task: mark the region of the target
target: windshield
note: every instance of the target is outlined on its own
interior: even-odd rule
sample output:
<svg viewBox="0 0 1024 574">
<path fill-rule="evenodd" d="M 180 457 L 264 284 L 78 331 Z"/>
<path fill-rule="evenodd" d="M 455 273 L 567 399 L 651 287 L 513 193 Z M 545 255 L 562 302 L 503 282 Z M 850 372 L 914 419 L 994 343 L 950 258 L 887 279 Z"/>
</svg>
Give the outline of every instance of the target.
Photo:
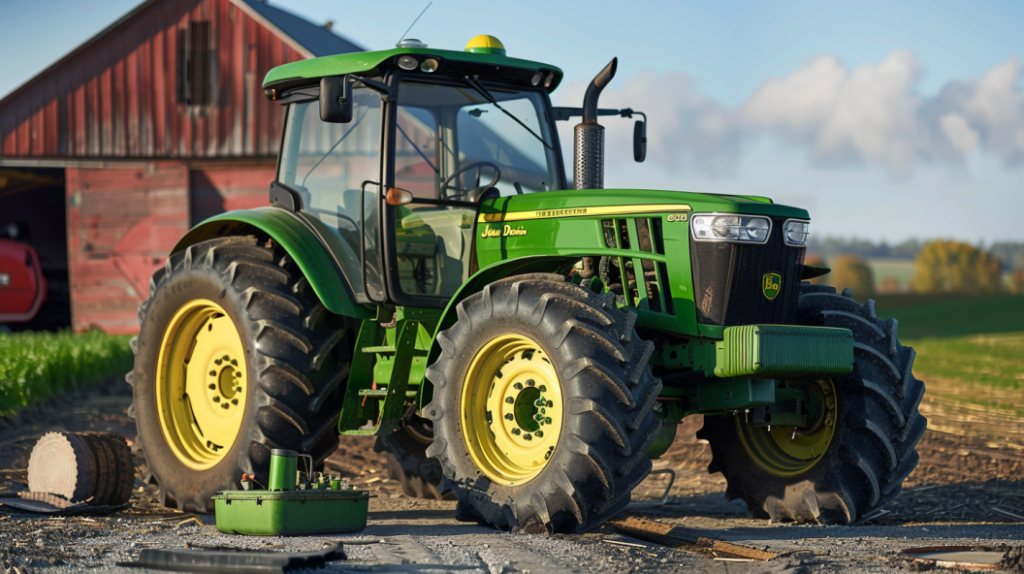
<svg viewBox="0 0 1024 574">
<path fill-rule="evenodd" d="M 501 196 L 561 189 L 560 169 L 550 122 L 546 120 L 544 96 L 539 92 L 480 86 L 427 84 L 402 80 L 399 89 L 399 110 L 397 118 L 395 161 L 395 186 L 411 191 L 417 198 L 471 201 L 468 191 L 492 184 Z"/>
</svg>

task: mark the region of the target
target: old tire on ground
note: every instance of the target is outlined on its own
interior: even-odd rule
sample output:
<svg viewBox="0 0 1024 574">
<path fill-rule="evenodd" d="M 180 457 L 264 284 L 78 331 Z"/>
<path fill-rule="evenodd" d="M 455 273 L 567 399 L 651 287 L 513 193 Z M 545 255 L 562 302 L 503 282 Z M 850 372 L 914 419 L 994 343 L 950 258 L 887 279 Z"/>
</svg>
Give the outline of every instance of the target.
<svg viewBox="0 0 1024 574">
<path fill-rule="evenodd" d="M 319 464 L 338 446 L 336 429 L 348 367 L 344 325 L 326 310 L 289 254 L 262 238 L 236 236 L 203 241 L 171 256 L 151 280 L 149 299 L 139 308 L 140 334 L 132 344 L 136 354 L 135 369 L 128 377 L 135 399 L 129 414 L 137 420 L 138 444 L 145 455 L 151 477 L 160 487 L 163 504 L 189 511 L 213 511 L 211 496 L 220 490 L 237 489 L 242 473 L 254 473 L 260 483 L 266 484 L 271 449 L 282 448 L 309 454 Z"/>
<path fill-rule="evenodd" d="M 441 494 L 439 487 L 444 476 L 439 460 L 427 456 L 426 452 L 433 439 L 433 426 L 429 420 L 413 420 L 394 432 L 377 438 L 374 448 L 374 452 L 383 452 L 386 458 L 389 478 L 400 483 L 404 494 L 410 497 L 441 500 L 454 498 L 454 493 Z"/>
<path fill-rule="evenodd" d="M 613 294 L 599 295 L 568 282 L 558 275 L 530 274 L 499 280 L 457 304 L 457 323 L 437 336 L 442 351 L 436 362 L 427 369 L 427 376 L 434 385 L 433 401 L 424 411 L 434 423 L 435 438 L 427 453 L 439 459 L 458 501 L 457 518 L 520 532 L 582 532 L 595 528 L 628 504 L 632 490 L 652 469 L 646 452 L 661 427 L 652 410 L 662 385 L 647 368 L 654 345 L 639 339 L 634 330 L 635 313 L 618 309 Z"/>
<path fill-rule="evenodd" d="M 896 337 L 896 319 L 878 320 L 872 300 L 859 305 L 847 290 L 838 295 L 833 287 L 802 284 L 799 306 L 800 324 L 847 328 L 853 332 L 855 363 L 853 373 L 809 385 L 835 394 L 832 408 L 834 427 L 827 440 L 819 441 L 820 453 L 793 450 L 788 427 L 770 431 L 747 424 L 744 416 L 707 416 L 698 437 L 708 440 L 714 457 L 707 471 L 721 471 L 728 482 L 726 498 L 744 500 L 755 516 L 769 517 L 774 521 L 794 521 L 806 523 L 847 524 L 868 518 L 902 491 L 902 483 L 918 463 L 915 447 L 926 427 L 926 420 L 918 411 L 925 385 L 912 374 L 914 350 L 901 345 Z M 807 456 L 792 456 L 792 452 L 806 452 Z"/>
</svg>

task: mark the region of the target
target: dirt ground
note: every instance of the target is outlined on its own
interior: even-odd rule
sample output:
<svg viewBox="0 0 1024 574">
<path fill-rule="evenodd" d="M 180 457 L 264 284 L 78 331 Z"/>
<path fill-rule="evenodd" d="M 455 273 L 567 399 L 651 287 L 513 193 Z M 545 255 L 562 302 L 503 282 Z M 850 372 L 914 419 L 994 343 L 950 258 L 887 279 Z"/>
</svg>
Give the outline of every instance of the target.
<svg viewBox="0 0 1024 574">
<path fill-rule="evenodd" d="M 154 489 L 143 484 L 144 461 L 136 457 L 136 489 L 129 509 L 107 516 L 47 518 L 0 506 L 0 572 L 139 572 L 116 564 L 133 560 L 144 547 L 224 546 L 282 551 L 317 550 L 336 541 L 345 542 L 349 560 L 331 563 L 327 572 L 458 572 L 493 574 L 567 572 L 713 572 L 717 573 L 904 572 L 912 569 L 895 556 L 901 548 L 951 544 L 1003 546 L 1024 544 L 1024 424 L 1021 419 L 959 406 L 956 402 L 928 400 L 921 406 L 931 423 L 918 448 L 922 459 L 899 499 L 869 520 L 849 527 L 796 526 L 752 519 L 741 502 L 724 500 L 725 483 L 720 474 L 707 475 L 708 448 L 693 436 L 703 421 L 693 416 L 680 427 L 675 445 L 654 467 L 674 469 L 676 478 L 665 504 L 660 503 L 669 475 L 651 475 L 634 493 L 634 502 L 625 513 L 702 531 L 701 535 L 780 553 L 780 557 L 765 563 L 717 560 L 631 538 L 606 527 L 592 534 L 568 536 L 514 535 L 454 520 L 454 502 L 405 499 L 398 484 L 388 479 L 383 457 L 372 451 L 372 437 L 341 437 L 338 451 L 327 460 L 327 468 L 372 491 L 369 525 L 360 535 L 299 537 L 248 537 L 218 533 L 212 516 L 192 516 L 157 507 Z M 134 439 L 134 422 L 124 414 L 131 399 L 127 385 L 117 383 L 26 410 L 0 422 L 0 490 L 14 489 L 25 480 L 28 455 L 37 437 L 50 430 L 116 432 Z"/>
</svg>

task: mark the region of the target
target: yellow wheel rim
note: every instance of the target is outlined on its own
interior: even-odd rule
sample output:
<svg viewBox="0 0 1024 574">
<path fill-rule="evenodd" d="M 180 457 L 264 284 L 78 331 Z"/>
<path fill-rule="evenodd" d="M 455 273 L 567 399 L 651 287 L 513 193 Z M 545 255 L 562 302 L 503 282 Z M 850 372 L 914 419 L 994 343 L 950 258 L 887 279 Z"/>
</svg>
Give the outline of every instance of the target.
<svg viewBox="0 0 1024 574">
<path fill-rule="evenodd" d="M 838 413 L 837 398 L 833 384 L 829 379 L 815 382 L 798 384 L 793 387 L 807 391 L 810 401 L 804 406 L 808 415 L 808 427 L 797 428 L 790 426 L 772 426 L 770 431 L 766 427 L 750 425 L 742 415 L 735 417 L 739 439 L 747 453 L 758 466 L 772 474 L 781 477 L 796 477 L 809 471 L 822 459 L 830 444 L 834 434 Z"/>
<path fill-rule="evenodd" d="M 493 482 L 505 485 L 522 484 L 536 477 L 546 465 L 558 443 L 563 417 L 563 402 L 559 378 L 549 358 L 537 342 L 522 335 L 502 335 L 487 342 L 473 358 L 463 382 L 461 404 L 462 435 L 473 462 Z"/>
<path fill-rule="evenodd" d="M 161 343 L 156 380 L 157 407 L 162 430 L 167 443 L 180 462 L 195 470 L 204 470 L 212 467 L 223 459 L 237 438 L 244 416 L 248 387 L 244 348 L 237 328 L 222 307 L 210 300 L 196 299 L 185 304 L 176 312 L 166 328 Z"/>
</svg>

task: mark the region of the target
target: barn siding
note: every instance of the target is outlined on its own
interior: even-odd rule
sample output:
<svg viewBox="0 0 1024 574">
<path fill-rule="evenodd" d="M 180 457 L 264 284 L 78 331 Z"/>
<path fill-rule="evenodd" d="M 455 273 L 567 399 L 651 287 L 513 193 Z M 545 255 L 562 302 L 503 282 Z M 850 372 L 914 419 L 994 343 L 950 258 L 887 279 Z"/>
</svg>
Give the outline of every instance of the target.
<svg viewBox="0 0 1024 574">
<path fill-rule="evenodd" d="M 262 156 L 277 155 L 283 110 L 262 97 L 261 80 L 273 66 L 305 57 L 227 0 L 165 0 L 133 15 L 116 29 L 78 53 L 0 105 L 0 155 L 8 157 L 69 157 L 188 158 Z M 211 23 L 211 105 L 190 107 L 176 103 L 177 31 L 200 19 Z"/>
<path fill-rule="evenodd" d="M 69 274 L 72 295 L 72 323 L 77 332 L 97 326 L 110 333 L 135 333 L 138 329 L 136 311 L 147 296 L 150 277 L 163 264 L 168 253 L 189 228 L 189 168 L 184 161 L 151 161 L 142 167 L 106 168 L 67 168 L 66 174 Z"/>
<path fill-rule="evenodd" d="M 276 170 L 273 164 L 259 166 L 215 167 L 192 170 L 190 176 L 190 190 L 191 222 L 193 226 L 212 216 L 228 211 L 269 206 L 268 191 L 270 182 L 275 179 Z"/>
</svg>

